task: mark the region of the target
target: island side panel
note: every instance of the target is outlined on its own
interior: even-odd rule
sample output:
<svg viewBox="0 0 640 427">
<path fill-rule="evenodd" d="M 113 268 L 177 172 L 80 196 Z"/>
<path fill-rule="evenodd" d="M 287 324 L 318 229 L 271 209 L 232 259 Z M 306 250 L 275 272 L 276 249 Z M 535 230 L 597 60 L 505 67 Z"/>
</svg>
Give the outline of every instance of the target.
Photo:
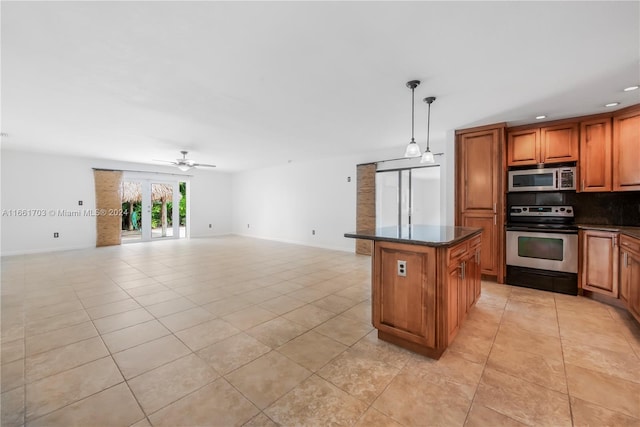
<svg viewBox="0 0 640 427">
<path fill-rule="evenodd" d="M 378 329 L 380 338 L 402 346 L 402 341 L 424 347 L 434 348 L 436 344 L 436 260 L 436 247 L 377 241 L 374 242 L 372 286 L 372 317 L 374 326 Z M 406 265 L 405 276 L 398 272 L 398 261 L 404 261 Z"/>
</svg>

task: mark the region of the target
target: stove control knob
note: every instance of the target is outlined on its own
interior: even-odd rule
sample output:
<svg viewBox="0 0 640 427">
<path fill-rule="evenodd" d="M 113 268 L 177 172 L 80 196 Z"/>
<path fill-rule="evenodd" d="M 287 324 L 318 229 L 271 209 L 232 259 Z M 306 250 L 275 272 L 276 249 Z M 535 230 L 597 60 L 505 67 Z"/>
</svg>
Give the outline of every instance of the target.
<svg viewBox="0 0 640 427">
<path fill-rule="evenodd" d="M 563 212 L 565 211 L 565 208 L 560 208 L 560 211 Z"/>
<path fill-rule="evenodd" d="M 572 213 L 572 210 L 571 209 L 567 209 L 566 213 L 567 212 L 568 213 Z"/>
<path fill-rule="evenodd" d="M 529 209 L 525 207 L 522 208 L 523 211 L 527 211 Z"/>
</svg>

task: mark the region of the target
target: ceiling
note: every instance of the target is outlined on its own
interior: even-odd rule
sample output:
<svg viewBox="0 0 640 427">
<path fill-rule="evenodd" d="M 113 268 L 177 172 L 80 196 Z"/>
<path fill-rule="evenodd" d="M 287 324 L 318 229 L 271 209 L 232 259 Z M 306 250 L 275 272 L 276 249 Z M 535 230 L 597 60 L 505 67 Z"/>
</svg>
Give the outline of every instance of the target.
<svg viewBox="0 0 640 427">
<path fill-rule="evenodd" d="M 431 139 L 437 148 L 454 129 L 505 121 L 511 124 L 531 123 L 537 114 L 546 114 L 549 120 L 606 111 L 605 102 L 618 101 L 621 107 L 640 102 L 640 91 L 623 92 L 623 88 L 640 83 L 640 2 L 624 2 L 120 2 L 1 2 L 2 94 L 2 148 L 148 163 L 155 159 L 176 159 L 183 148 L 198 162 L 217 164 L 222 171 L 237 171 L 301 160 L 396 148 L 400 156 L 411 135 L 411 93 L 404 83 L 415 78 L 423 82 L 416 90 L 416 139 L 424 146 L 426 138 L 426 96 L 437 96 L 431 112 Z"/>
</svg>

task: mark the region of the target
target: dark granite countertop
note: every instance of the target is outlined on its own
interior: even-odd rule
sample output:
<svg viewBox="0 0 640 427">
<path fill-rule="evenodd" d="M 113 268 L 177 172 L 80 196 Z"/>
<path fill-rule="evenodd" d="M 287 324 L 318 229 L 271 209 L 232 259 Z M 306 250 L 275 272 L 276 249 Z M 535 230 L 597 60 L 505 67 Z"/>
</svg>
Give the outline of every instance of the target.
<svg viewBox="0 0 640 427">
<path fill-rule="evenodd" d="M 357 232 L 345 233 L 345 237 L 369 240 L 393 242 L 436 247 L 447 246 L 453 245 L 457 243 L 482 232 L 482 228 L 476 228 L 449 226 L 412 225 L 399 227 L 398 226 L 384 227 Z"/>
<path fill-rule="evenodd" d="M 619 232 L 634 238 L 640 239 L 640 227 L 624 226 L 609 225 L 589 224 L 577 224 L 579 229 L 591 230 L 595 230 L 615 232 Z"/>
</svg>

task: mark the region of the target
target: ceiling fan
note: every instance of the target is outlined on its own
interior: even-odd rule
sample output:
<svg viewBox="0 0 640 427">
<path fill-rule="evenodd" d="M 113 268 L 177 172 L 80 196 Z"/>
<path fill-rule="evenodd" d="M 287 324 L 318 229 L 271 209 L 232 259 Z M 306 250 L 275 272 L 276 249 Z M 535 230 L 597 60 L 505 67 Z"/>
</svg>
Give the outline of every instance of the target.
<svg viewBox="0 0 640 427">
<path fill-rule="evenodd" d="M 174 161 L 154 160 L 154 161 L 166 163 L 178 167 L 182 171 L 187 171 L 194 167 L 212 167 L 210 168 L 216 167 L 215 165 L 199 163 L 197 163 L 193 160 L 186 158 L 188 151 L 183 151 L 179 151 L 182 155 L 182 158 L 179 158 Z"/>
</svg>

